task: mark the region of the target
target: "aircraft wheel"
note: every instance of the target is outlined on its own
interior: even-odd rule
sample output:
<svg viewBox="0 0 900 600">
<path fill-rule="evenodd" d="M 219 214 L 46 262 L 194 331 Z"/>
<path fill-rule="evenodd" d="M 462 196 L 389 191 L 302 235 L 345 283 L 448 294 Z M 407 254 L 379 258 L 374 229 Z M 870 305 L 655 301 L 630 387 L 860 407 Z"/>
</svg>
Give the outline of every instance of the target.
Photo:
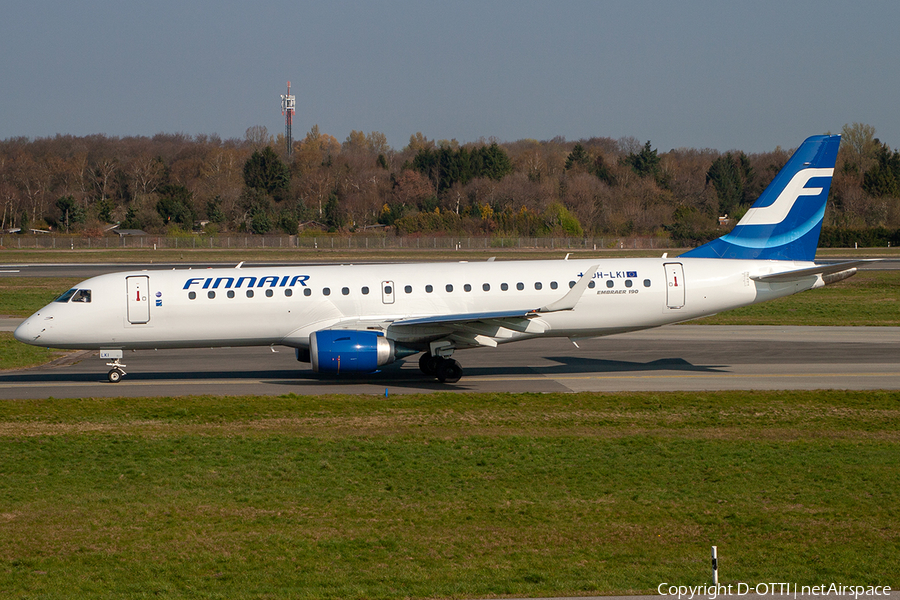
<svg viewBox="0 0 900 600">
<path fill-rule="evenodd" d="M 439 357 L 435 357 L 426 351 L 419 359 L 419 368 L 425 375 L 434 376 L 436 375 L 436 368 L 438 363 L 441 359 Z"/>
<path fill-rule="evenodd" d="M 455 383 L 459 381 L 463 372 L 461 365 L 455 359 L 443 359 L 437 364 L 436 373 L 438 380 L 442 383 Z"/>
<path fill-rule="evenodd" d="M 114 368 L 108 372 L 108 379 L 110 383 L 118 383 L 121 379 L 124 374 L 124 372 L 119 369 Z"/>
</svg>

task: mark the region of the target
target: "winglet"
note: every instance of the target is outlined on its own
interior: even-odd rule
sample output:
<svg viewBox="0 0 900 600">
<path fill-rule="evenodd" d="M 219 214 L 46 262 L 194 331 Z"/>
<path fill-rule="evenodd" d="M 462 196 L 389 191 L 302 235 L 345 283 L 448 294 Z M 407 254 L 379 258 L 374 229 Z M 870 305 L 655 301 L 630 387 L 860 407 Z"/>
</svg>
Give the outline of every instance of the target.
<svg viewBox="0 0 900 600">
<path fill-rule="evenodd" d="M 536 310 L 537 313 L 558 312 L 556 311 L 572 310 L 579 300 L 588 286 L 599 267 L 599 263 L 590 267 L 585 271 L 582 276 L 568 292 L 560 299 Z"/>
</svg>

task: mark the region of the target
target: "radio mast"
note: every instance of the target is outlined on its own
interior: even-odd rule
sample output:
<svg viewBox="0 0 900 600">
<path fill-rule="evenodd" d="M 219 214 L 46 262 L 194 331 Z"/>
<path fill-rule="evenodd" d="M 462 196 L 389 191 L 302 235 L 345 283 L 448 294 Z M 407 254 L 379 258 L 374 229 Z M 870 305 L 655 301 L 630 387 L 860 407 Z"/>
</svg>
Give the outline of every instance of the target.
<svg viewBox="0 0 900 600">
<path fill-rule="evenodd" d="M 287 83 L 287 95 L 281 95 L 282 105 L 282 113 L 286 119 L 286 132 L 287 154 L 289 158 L 292 154 L 292 118 L 295 111 L 295 98 L 290 91 L 291 85 L 289 80 Z"/>
</svg>

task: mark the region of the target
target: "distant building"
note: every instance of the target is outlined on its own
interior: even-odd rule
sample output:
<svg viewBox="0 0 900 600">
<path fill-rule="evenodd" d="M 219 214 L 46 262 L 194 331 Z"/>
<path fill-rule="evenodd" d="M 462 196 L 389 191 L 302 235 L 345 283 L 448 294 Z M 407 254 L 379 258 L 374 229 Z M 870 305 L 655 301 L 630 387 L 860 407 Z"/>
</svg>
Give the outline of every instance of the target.
<svg viewBox="0 0 900 600">
<path fill-rule="evenodd" d="M 148 233 L 142 230 L 136 229 L 117 229 L 112 230 L 121 237 L 140 236 L 148 236 Z"/>
</svg>

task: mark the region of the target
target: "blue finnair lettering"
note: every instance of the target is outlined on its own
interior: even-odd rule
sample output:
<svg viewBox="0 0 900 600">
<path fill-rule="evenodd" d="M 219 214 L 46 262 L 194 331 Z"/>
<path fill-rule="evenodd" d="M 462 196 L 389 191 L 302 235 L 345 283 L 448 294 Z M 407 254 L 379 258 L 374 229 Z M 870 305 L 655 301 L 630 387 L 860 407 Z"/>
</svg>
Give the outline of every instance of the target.
<svg viewBox="0 0 900 600">
<path fill-rule="evenodd" d="M 267 283 L 269 287 L 293 287 L 298 285 L 305 288 L 311 276 L 307 275 L 284 276 L 270 275 L 259 278 L 252 276 L 247 276 L 239 277 L 235 283 L 234 277 L 200 278 L 190 278 L 186 280 L 182 289 L 187 290 L 194 286 L 199 286 L 203 289 L 218 289 L 221 285 L 224 289 L 241 288 L 246 284 L 246 288 L 259 287 L 265 287 Z"/>
</svg>

